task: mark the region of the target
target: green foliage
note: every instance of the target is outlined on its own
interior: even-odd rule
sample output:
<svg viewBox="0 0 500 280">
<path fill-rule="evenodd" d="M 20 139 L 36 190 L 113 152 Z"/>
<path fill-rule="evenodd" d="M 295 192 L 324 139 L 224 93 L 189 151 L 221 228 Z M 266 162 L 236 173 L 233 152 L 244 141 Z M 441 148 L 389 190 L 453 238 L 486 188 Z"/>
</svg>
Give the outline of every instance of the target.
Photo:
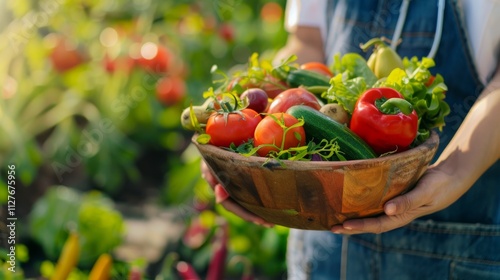
<svg viewBox="0 0 500 280">
<path fill-rule="evenodd" d="M 350 53 L 342 55 L 336 53 L 333 64 L 331 66 L 335 75 L 330 82 L 330 88 L 322 96 L 329 102 L 341 104 L 349 114 L 352 114 L 356 102 L 360 95 L 370 88 L 381 87 L 388 87 L 393 88 L 402 94 L 412 105 L 419 117 L 419 129 L 417 137 L 412 145 L 415 146 L 425 141 L 430 135 L 430 130 L 437 128 L 441 129 L 445 124 L 444 118 L 450 113 L 450 109 L 445 100 L 447 88 L 441 75 L 432 76 L 429 69 L 435 66 L 434 60 L 425 57 L 421 58 L 414 57 L 410 58 L 403 58 L 403 63 L 404 69 L 397 68 L 391 71 L 388 76 L 377 80 L 364 58 L 354 53 Z"/>
<path fill-rule="evenodd" d="M 0 162 L 16 165 L 19 185 L 30 187 L 36 184 L 41 170 L 52 173 L 42 175 L 53 180 L 48 184 L 61 185 L 74 181 L 87 188 L 97 188 L 110 195 L 118 194 L 128 184 L 141 185 L 144 181 L 165 182 L 156 184 L 164 194 L 162 202 L 168 205 L 178 205 L 196 200 L 208 201 L 213 198 L 199 171 L 200 157 L 191 149 L 184 151 L 192 137 L 181 128 L 179 117 L 184 107 L 201 102 L 203 93 L 213 78 L 209 73 L 212 66 L 217 63 L 219 69 L 235 71 L 253 53 L 272 53 L 285 44 L 286 33 L 282 23 L 282 13 L 276 21 L 263 14 L 262 9 L 269 1 L 226 1 L 174 0 L 160 1 L 90 0 L 44 1 L 21 0 L 0 4 L 7 9 L 0 9 L 1 40 L 0 45 L 0 148 Z M 96 219 L 96 215 L 115 220 L 116 214 L 99 202 L 81 201 L 83 195 L 62 187 L 53 187 L 36 205 L 30 216 L 31 236 L 39 243 L 48 257 L 54 261 L 57 257 L 69 230 L 76 227 L 89 234 L 85 259 L 91 259 L 100 251 L 114 247 L 118 241 L 119 222 L 106 224 Z M 124 63 L 111 73 L 106 68 L 106 59 L 126 57 L 138 49 L 147 41 L 166 47 L 171 55 L 172 66 L 167 73 L 155 73 L 136 66 L 129 71 Z M 59 36 L 68 39 L 84 57 L 81 63 L 67 71 L 57 71 L 50 59 L 52 48 Z M 179 76 L 184 80 L 186 88 L 184 97 L 176 103 L 167 105 L 158 101 L 156 87 L 163 76 Z M 140 161 L 141 157 L 154 153 L 161 166 L 150 166 L 148 161 Z M 99 240 L 90 225 L 95 222 L 101 232 Z M 5 185 L 0 181 L 0 202 L 4 201 Z M 158 174 L 146 174 L 150 169 L 159 169 Z M 283 8 L 285 0 L 278 0 L 278 4 Z"/>
<path fill-rule="evenodd" d="M 402 59 L 406 70 L 398 69 L 393 70 L 386 80 L 383 80 L 378 83 L 379 86 L 384 86 L 393 88 L 400 92 L 413 106 L 419 118 L 419 129 L 417 137 L 413 144 L 416 145 L 426 140 L 430 135 L 430 130 L 436 128 L 441 129 L 445 124 L 444 118 L 450 113 L 450 108 L 445 100 L 447 88 L 441 75 L 437 74 L 429 85 L 428 81 L 432 77 L 429 69 L 435 66 L 434 60 L 427 58 L 422 58 L 412 57 L 411 59 L 407 58 Z"/>
<path fill-rule="evenodd" d="M 214 252 L 214 233 L 226 223 L 229 225 L 229 238 L 226 242 L 228 253 L 225 262 L 225 273 L 228 280 L 240 276 L 244 273 L 249 273 L 255 275 L 264 275 L 270 279 L 282 276 L 286 269 L 285 255 L 286 253 L 286 240 L 289 232 L 288 228 L 277 226 L 270 228 L 259 226 L 245 221 L 240 218 L 219 205 L 212 210 L 205 210 L 196 215 L 191 217 L 189 225 L 194 225 L 203 227 L 206 231 L 203 237 L 204 241 L 197 247 L 191 247 L 185 235 L 181 242 L 179 250 L 174 253 L 170 253 L 165 262 L 171 264 L 180 260 L 188 262 L 193 265 L 197 272 L 202 276 L 206 273 L 209 263 Z M 172 267 L 163 267 L 163 274 L 171 273 Z"/>
<path fill-rule="evenodd" d="M 272 278 L 282 275 L 286 269 L 286 241 L 288 234 L 288 228 L 277 226 L 272 228 L 268 228 L 246 222 L 239 217 L 223 208 L 219 204 L 215 209 L 220 216 L 227 220 L 230 226 L 230 234 L 231 238 L 230 245 L 230 258 L 237 255 L 241 255 L 247 257 L 250 262 L 253 266 L 255 272 Z"/>
<path fill-rule="evenodd" d="M 100 193 L 94 192 L 83 194 L 78 192 L 73 189 L 62 186 L 53 186 L 42 198 L 37 201 L 30 214 L 29 219 L 30 236 L 41 245 L 46 256 L 50 259 L 56 261 L 59 255 L 70 231 L 75 229 L 81 237 L 81 252 L 79 264 L 83 266 L 89 266 L 93 264 L 100 254 L 109 252 L 122 243 L 125 230 L 123 218 L 120 213 L 115 210 L 112 201 Z"/>
<path fill-rule="evenodd" d="M 340 54 L 336 54 L 334 58 L 334 62 L 331 66 L 333 70 L 334 76 L 330 81 L 331 85 L 327 92 L 322 95 L 328 102 L 337 103 L 343 106 L 348 113 L 352 114 L 356 102 L 359 97 L 364 91 L 372 86 L 377 80 L 375 76 L 368 66 L 366 60 L 358 54 L 354 53 L 349 53 L 342 56 Z"/>
<path fill-rule="evenodd" d="M 1 134 L 7 136 L 0 139 L 0 162 L 13 162 L 18 166 L 19 178 L 24 185 L 31 185 L 36 178 L 40 166 L 45 165 L 53 172 L 59 185 L 82 169 L 87 181 L 114 195 L 127 182 L 138 183 L 142 178 L 141 167 L 137 166 L 138 157 L 150 150 L 162 149 L 175 156 L 182 148 L 187 136 L 182 130 L 178 116 L 188 102 L 196 103 L 202 99 L 201 94 L 213 78 L 206 74 L 215 62 L 223 70 L 245 61 L 252 52 L 274 51 L 283 45 L 286 34 L 280 21 L 262 20 L 260 10 L 268 1 L 199 1 L 195 0 L 138 2 L 122 1 L 40 1 L 21 0 L 6 5 L 5 18 L 11 22 L 2 33 L 3 40 L 0 44 L 2 59 L 0 63 L 0 84 L 12 85 L 0 98 Z M 166 106 L 160 103 L 155 96 L 157 83 L 164 75 L 135 67 L 129 72 L 123 63 L 112 73 L 106 70 L 107 60 L 127 56 L 146 42 L 151 42 L 165 46 L 170 54 L 170 68 L 167 75 L 182 76 L 186 85 L 186 95 L 179 103 Z M 55 71 L 50 59 L 52 48 L 58 37 L 68 38 L 84 56 L 83 62 L 65 72 Z M 92 139 L 82 132 L 91 132 L 99 127 L 102 121 L 106 121 L 114 129 L 94 133 Z M 176 163 L 166 156 L 164 166 L 165 170 Z M 28 22 L 34 15 L 35 22 Z"/>
</svg>

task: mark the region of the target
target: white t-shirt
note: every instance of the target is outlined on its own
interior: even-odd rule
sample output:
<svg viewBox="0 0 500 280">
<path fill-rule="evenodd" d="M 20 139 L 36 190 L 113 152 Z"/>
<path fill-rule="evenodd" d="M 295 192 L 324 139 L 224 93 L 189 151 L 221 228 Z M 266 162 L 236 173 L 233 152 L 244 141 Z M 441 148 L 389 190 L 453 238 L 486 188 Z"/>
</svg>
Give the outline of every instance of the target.
<svg viewBox="0 0 500 280">
<path fill-rule="evenodd" d="M 471 46 L 472 55 L 481 81 L 486 84 L 496 68 L 498 62 L 500 58 L 500 0 L 459 0 L 462 7 L 465 25 L 468 36 Z M 324 42 L 326 38 L 327 23 L 326 13 L 318 13 L 318 11 L 325 11 L 328 0 L 309 0 L 305 1 L 297 0 L 288 0 L 286 9 L 285 26 L 288 31 L 292 31 L 295 26 L 310 26 L 319 28 Z"/>
</svg>

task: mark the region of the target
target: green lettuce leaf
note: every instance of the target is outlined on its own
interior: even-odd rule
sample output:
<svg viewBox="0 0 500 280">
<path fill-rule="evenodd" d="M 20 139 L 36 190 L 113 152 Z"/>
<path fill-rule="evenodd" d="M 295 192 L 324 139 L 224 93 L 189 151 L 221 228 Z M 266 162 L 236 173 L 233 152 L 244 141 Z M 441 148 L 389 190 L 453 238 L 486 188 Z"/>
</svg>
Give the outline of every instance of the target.
<svg viewBox="0 0 500 280">
<path fill-rule="evenodd" d="M 352 114 L 356 101 L 365 90 L 371 87 L 377 82 L 377 78 L 368 66 L 366 60 L 358 54 L 354 53 L 347 53 L 341 57 L 340 54 L 335 54 L 334 61 L 332 68 L 334 75 L 330 82 L 331 86 L 322 96 L 324 98 L 329 102 L 334 103 L 338 103 L 344 107 L 350 114 Z"/>
</svg>

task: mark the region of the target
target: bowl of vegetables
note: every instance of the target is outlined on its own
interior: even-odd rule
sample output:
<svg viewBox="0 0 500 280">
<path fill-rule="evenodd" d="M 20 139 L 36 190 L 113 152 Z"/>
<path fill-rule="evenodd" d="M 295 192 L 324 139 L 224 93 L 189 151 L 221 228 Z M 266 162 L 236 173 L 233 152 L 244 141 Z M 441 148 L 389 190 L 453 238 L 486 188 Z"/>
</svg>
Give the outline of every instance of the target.
<svg viewBox="0 0 500 280">
<path fill-rule="evenodd" d="M 316 230 L 328 230 L 334 225 L 342 223 L 346 219 L 366 217 L 382 213 L 384 203 L 392 198 L 409 190 L 425 171 L 436 151 L 440 139 L 434 131 L 425 142 L 407 151 L 373 159 L 340 161 L 304 161 L 284 160 L 280 162 L 263 157 L 247 156 L 208 144 L 201 144 L 196 141 L 197 136 L 193 136 L 193 141 L 210 169 L 233 199 L 246 209 L 272 223 L 292 228 Z"/>
<path fill-rule="evenodd" d="M 432 75 L 428 69 L 434 66 L 432 59 L 405 58 L 393 65 L 392 70 L 380 77 L 371 64 L 358 54 L 349 53 L 342 56 L 337 55 L 330 66 L 315 62 L 299 65 L 293 63 L 293 57 L 276 66 L 258 60 L 256 54 L 251 57 L 246 70 L 237 72 L 231 76 L 224 74 L 226 81 L 215 89 L 211 88 L 203 94 L 207 101 L 202 105 L 186 108 L 181 117 L 184 127 L 196 131 L 192 140 L 209 168 L 233 199 L 243 207 L 271 223 L 293 228 L 317 230 L 329 230 L 333 225 L 340 224 L 347 219 L 367 217 L 382 214 L 384 202 L 410 190 L 424 173 L 436 153 L 439 143 L 439 136 L 435 129 L 442 127 L 449 108 L 444 99 L 447 88 L 440 74 Z"/>
</svg>

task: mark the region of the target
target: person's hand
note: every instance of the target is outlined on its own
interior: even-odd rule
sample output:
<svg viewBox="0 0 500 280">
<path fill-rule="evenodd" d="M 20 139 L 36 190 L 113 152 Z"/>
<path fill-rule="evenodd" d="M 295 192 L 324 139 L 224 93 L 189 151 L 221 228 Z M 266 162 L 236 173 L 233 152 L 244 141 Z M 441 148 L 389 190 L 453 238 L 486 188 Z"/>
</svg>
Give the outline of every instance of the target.
<svg viewBox="0 0 500 280">
<path fill-rule="evenodd" d="M 245 220 L 249 222 L 267 227 L 271 227 L 274 225 L 267 222 L 263 219 L 248 211 L 241 206 L 235 201 L 231 198 L 224 188 L 218 181 L 204 161 L 202 161 L 201 166 L 201 172 L 202 176 L 208 183 L 214 191 L 215 199 L 216 203 L 221 204 L 224 208 Z"/>
<path fill-rule="evenodd" d="M 438 166 L 434 166 L 429 168 L 419 181 L 413 190 L 403 195 L 394 198 L 385 203 L 384 208 L 384 214 L 378 217 L 347 220 L 341 225 L 332 226 L 331 232 L 342 234 L 380 233 L 392 230 L 401 227 L 422 216 L 436 212 L 445 208 L 458 199 L 468 188 L 455 181 L 455 177 Z"/>
<path fill-rule="evenodd" d="M 412 191 L 388 201 L 384 206 L 385 215 L 371 218 L 347 220 L 341 225 L 332 227 L 331 231 L 335 233 L 347 234 L 366 233 L 380 233 L 401 227 L 420 217 L 442 210 L 454 202 L 466 192 L 487 169 L 500 159 L 500 131 L 498 127 L 498 120 L 500 116 L 500 67 L 498 67 L 494 76 L 473 105 L 454 136 L 440 155 L 435 164 L 428 169 Z"/>
</svg>

